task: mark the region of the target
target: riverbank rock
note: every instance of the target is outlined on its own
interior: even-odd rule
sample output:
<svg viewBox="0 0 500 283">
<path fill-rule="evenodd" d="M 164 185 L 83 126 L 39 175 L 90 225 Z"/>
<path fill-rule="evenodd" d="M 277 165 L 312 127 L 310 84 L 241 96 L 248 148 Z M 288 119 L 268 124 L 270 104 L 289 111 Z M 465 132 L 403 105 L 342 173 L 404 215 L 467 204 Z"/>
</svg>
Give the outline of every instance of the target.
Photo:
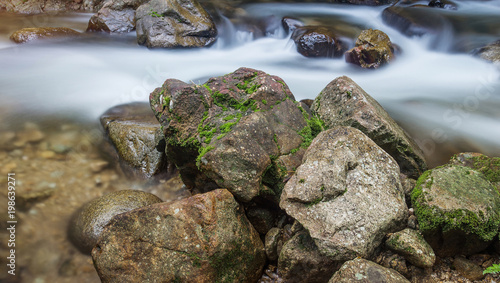
<svg viewBox="0 0 500 283">
<path fill-rule="evenodd" d="M 140 191 L 132 190 L 122 190 L 105 195 L 86 204 L 80 209 L 74 213 L 68 227 L 68 236 L 71 242 L 82 252 L 89 255 L 95 245 L 104 228 L 113 217 L 119 214 L 156 203 L 162 202 L 162 200 L 152 194 Z"/>
<path fill-rule="evenodd" d="M 135 10 L 148 0 L 109 0 L 100 5 L 99 11 L 90 18 L 87 31 L 99 31 L 111 33 L 123 33 L 133 31 L 135 28 Z"/>
<path fill-rule="evenodd" d="M 497 190 L 480 172 L 466 167 L 453 165 L 446 165 L 426 172 L 420 177 L 412 194 L 412 204 L 419 223 L 419 228 L 438 256 L 470 255 L 484 250 L 492 241 L 498 233 L 500 222 L 500 196 Z"/>
<path fill-rule="evenodd" d="M 4 0 L 0 2 L 0 10 L 4 9 L 10 12 L 25 14 L 36 14 L 56 12 L 81 11 L 94 11 L 95 7 L 100 4 L 101 0 L 74 0 L 70 1 L 62 0 L 46 0 L 42 1 L 36 0 Z"/>
<path fill-rule="evenodd" d="M 369 30 L 363 30 L 357 39 L 356 46 L 345 53 L 346 62 L 354 64 L 364 68 L 376 69 L 383 65 L 388 63 L 394 59 L 394 48 L 387 34 L 379 30 L 367 29 Z"/>
<path fill-rule="evenodd" d="M 328 282 L 331 283 L 344 283 L 356 282 L 369 283 L 374 282 L 397 283 L 410 283 L 404 276 L 393 270 L 379 265 L 373 262 L 360 258 L 359 258 L 345 262 L 342 266 Z"/>
<path fill-rule="evenodd" d="M 175 170 L 174 166 L 168 163 L 165 152 L 165 140 L 161 130 L 160 125 L 151 111 L 148 103 L 132 103 L 115 106 L 109 109 L 99 118 L 104 130 L 107 138 L 106 142 L 112 145 L 104 147 L 110 149 L 105 152 L 111 160 L 119 163 L 120 168 L 128 178 L 148 179 L 153 178 L 158 179 L 170 177 Z"/>
<path fill-rule="evenodd" d="M 284 245 L 279 255 L 278 266 L 278 272 L 280 276 L 285 282 L 296 283 L 306 282 L 311 283 L 316 283 L 327 282 L 338 268 L 339 263 L 326 256 L 321 254 L 314 242 L 306 231 L 299 231 L 288 241 Z"/>
<path fill-rule="evenodd" d="M 490 61 L 497 64 L 500 64 L 500 40 L 497 41 L 492 43 L 478 49 L 473 53 L 478 54 L 480 58 Z"/>
<path fill-rule="evenodd" d="M 246 218 L 243 209 L 227 190 L 219 189 L 182 200 L 154 205 L 116 216 L 105 229 L 92 253 L 93 261 L 102 282 L 256 282 L 260 276 L 265 262 L 264 248 L 258 234 Z"/>
<path fill-rule="evenodd" d="M 454 258 L 453 265 L 458 272 L 463 276 L 468 279 L 472 281 L 482 280 L 485 276 L 483 273 L 483 269 L 478 265 L 471 261 L 463 257 L 458 257 Z"/>
<path fill-rule="evenodd" d="M 299 53 L 306 57 L 327 57 L 332 58 L 337 57 L 341 57 L 348 48 L 346 43 L 332 30 L 327 27 L 319 26 L 296 26 L 291 37 L 295 43 Z"/>
<path fill-rule="evenodd" d="M 304 24 L 301 20 L 291 17 L 283 17 L 281 21 L 283 28 L 284 29 L 286 33 L 288 33 L 292 32 L 298 28 L 304 26 Z"/>
<path fill-rule="evenodd" d="M 450 159 L 449 164 L 465 166 L 476 170 L 482 173 L 488 181 L 489 181 L 498 188 L 500 193 L 500 157 L 489 157 L 483 154 L 479 153 L 465 152 L 467 153 L 460 153 L 455 155 Z"/>
<path fill-rule="evenodd" d="M 72 29 L 68 28 L 60 27 L 56 28 L 50 27 L 39 27 L 35 28 L 24 28 L 13 33 L 9 38 L 16 43 L 25 43 L 31 41 L 42 39 L 54 38 L 69 37 L 81 36 L 82 34 Z"/>
<path fill-rule="evenodd" d="M 137 39 L 139 44 L 152 48 L 158 47 L 167 48 L 190 47 L 201 47 L 208 46 L 215 42 L 217 34 L 217 29 L 211 17 L 196 0 L 170 0 L 166 1 L 156 0 L 152 0 L 139 7 L 136 11 L 136 23 Z"/>
<path fill-rule="evenodd" d="M 390 156 L 359 130 L 349 127 L 336 127 L 320 133 L 313 141 L 304 156 L 302 165 L 298 167 L 295 173 L 286 184 L 281 198 L 280 207 L 304 226 L 308 231 L 321 253 L 335 260 L 349 260 L 358 256 L 369 257 L 382 241 L 386 234 L 400 230 L 405 226 L 408 212 L 400 182 L 398 165 Z"/>
<path fill-rule="evenodd" d="M 389 115 L 382 106 L 353 81 L 349 78 L 344 76 L 335 79 L 326 86 L 316 98 L 311 109 L 325 124 L 328 129 L 337 126 L 349 126 L 354 127 L 360 130 L 369 137 L 379 146 L 392 156 L 399 165 L 402 173 L 412 178 L 418 178 L 427 168 L 423 152 L 414 141 Z"/>
<path fill-rule="evenodd" d="M 161 88 L 157 88 L 150 96 L 150 101 L 153 111 L 163 127 L 167 143 L 167 153 L 179 170 L 188 188 L 203 192 L 219 187 L 227 188 L 240 201 L 248 202 L 256 197 L 277 203 L 288 172 L 299 166 L 304 152 L 310 142 L 322 129 L 322 122 L 311 116 L 301 104 L 296 102 L 292 94 L 282 79 L 254 69 L 240 68 L 234 72 L 220 77 L 211 78 L 203 85 L 188 84 L 174 79 L 167 80 Z"/>
<path fill-rule="evenodd" d="M 401 231 L 392 234 L 386 241 L 386 246 L 393 251 L 401 255 L 412 264 L 419 267 L 424 268 L 429 268 L 433 266 L 435 262 L 436 258 L 435 254 L 432 248 L 425 240 L 419 232 L 415 230 L 407 228 Z"/>
</svg>

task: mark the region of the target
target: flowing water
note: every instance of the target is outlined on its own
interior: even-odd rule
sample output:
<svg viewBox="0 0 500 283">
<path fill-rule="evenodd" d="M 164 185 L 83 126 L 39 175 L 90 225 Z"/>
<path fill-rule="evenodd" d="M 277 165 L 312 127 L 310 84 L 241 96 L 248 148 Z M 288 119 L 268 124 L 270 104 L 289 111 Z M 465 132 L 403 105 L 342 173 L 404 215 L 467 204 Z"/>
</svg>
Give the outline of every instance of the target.
<svg viewBox="0 0 500 283">
<path fill-rule="evenodd" d="M 218 26 L 221 38 L 210 48 L 183 50 L 150 50 L 135 43 L 135 33 L 120 35 L 97 34 L 75 39 L 67 39 L 14 45 L 7 37 L 18 28 L 32 26 L 66 26 L 84 32 L 91 13 L 21 16 L 4 13 L 0 15 L 0 102 L 11 113 L 9 123 L 32 116 L 56 115 L 76 117 L 81 120 L 96 120 L 99 115 L 111 106 L 132 101 L 147 101 L 150 92 L 168 78 L 175 78 L 188 82 L 203 83 L 207 78 L 231 72 L 242 66 L 259 69 L 284 79 L 297 99 L 313 98 L 334 78 L 344 75 L 349 76 L 378 101 L 423 147 L 427 156 L 439 155 L 447 146 L 457 150 L 477 150 L 490 155 L 500 156 L 500 69 L 496 66 L 464 52 L 454 52 L 460 44 L 470 49 L 500 39 L 500 0 L 480 2 L 458 1 L 458 10 L 432 9 L 434 13 L 445 15 L 449 20 L 438 34 L 408 37 L 383 23 L 381 13 L 385 7 L 363 7 L 332 4 L 256 4 L 243 6 L 250 18 L 270 18 L 275 23 L 264 38 L 237 28 L 223 15 Z M 366 27 L 383 30 L 402 50 L 396 61 L 379 70 L 363 70 L 340 59 L 318 59 L 306 58 L 296 52 L 294 44 L 286 34 L 279 23 L 282 16 L 295 16 L 310 24 L 335 24 L 342 34 L 353 37 Z"/>
</svg>

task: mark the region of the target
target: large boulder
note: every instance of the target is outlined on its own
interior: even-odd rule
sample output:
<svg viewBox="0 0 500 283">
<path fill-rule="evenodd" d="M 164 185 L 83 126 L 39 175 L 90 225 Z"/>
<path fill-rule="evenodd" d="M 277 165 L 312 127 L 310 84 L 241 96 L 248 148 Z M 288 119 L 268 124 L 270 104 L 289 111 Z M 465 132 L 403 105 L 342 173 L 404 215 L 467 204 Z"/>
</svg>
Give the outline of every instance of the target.
<svg viewBox="0 0 500 283">
<path fill-rule="evenodd" d="M 167 162 L 165 151 L 165 140 L 159 124 L 152 112 L 148 103 L 131 103 L 115 106 L 109 109 L 100 117 L 100 121 L 105 131 L 106 137 L 106 143 L 103 147 L 105 152 L 112 161 L 118 161 L 120 168 L 128 178 L 149 179 L 153 177 L 156 179 L 167 178 L 173 173 L 175 167 Z"/>
<path fill-rule="evenodd" d="M 324 121 L 326 127 L 345 126 L 355 127 L 364 133 L 394 158 L 399 165 L 402 173 L 412 178 L 418 178 L 427 168 L 423 153 L 410 136 L 396 123 L 376 100 L 375 100 L 358 85 L 348 77 L 343 76 L 335 79 L 326 86 L 316 98 L 311 109 L 318 117 Z"/>
<path fill-rule="evenodd" d="M 156 203 L 163 201 L 155 195 L 141 191 L 129 190 L 122 190 L 105 195 L 86 204 L 73 214 L 68 227 L 68 236 L 71 242 L 81 251 L 86 254 L 90 254 L 104 228 L 113 217 L 119 214 Z"/>
<path fill-rule="evenodd" d="M 479 153 L 466 152 L 454 155 L 450 160 L 449 164 L 459 165 L 468 167 L 476 170 L 482 173 L 488 181 L 489 181 L 498 188 L 500 193 L 500 157 L 489 157 L 483 154 Z"/>
<path fill-rule="evenodd" d="M 296 26 L 291 37 L 294 41 L 299 53 L 306 57 L 328 57 L 332 58 L 337 57 L 341 57 L 348 48 L 346 43 L 335 32 L 335 31 L 327 27 L 321 26 Z"/>
<path fill-rule="evenodd" d="M 136 27 L 138 43 L 151 48 L 158 47 L 168 48 L 187 47 L 201 47 L 208 46 L 215 42 L 217 34 L 217 29 L 211 17 L 196 0 L 152 0 L 139 7 L 136 11 Z"/>
<path fill-rule="evenodd" d="M 400 230 L 405 226 L 408 213 L 399 176 L 399 168 L 394 159 L 379 147 L 369 138 L 357 129 L 349 127 L 336 127 L 320 133 L 314 140 L 304 155 L 303 162 L 285 186 L 281 198 L 280 207 L 297 220 L 307 229 L 321 253 L 335 260 L 349 260 L 358 256 L 369 257 L 381 243 L 386 234 Z"/>
<path fill-rule="evenodd" d="M 346 62 L 354 64 L 364 68 L 376 69 L 394 59 L 394 48 L 387 34 L 379 30 L 367 29 L 369 30 L 363 30 L 357 39 L 355 47 L 346 52 L 345 55 Z"/>
<path fill-rule="evenodd" d="M 9 38 L 16 43 L 24 43 L 35 40 L 52 38 L 69 37 L 81 36 L 82 34 L 79 32 L 69 28 L 59 27 L 56 28 L 52 27 L 39 27 L 35 28 L 24 28 L 17 31 L 13 33 Z"/>
<path fill-rule="evenodd" d="M 426 172 L 419 178 L 412 195 L 412 204 L 419 223 L 419 228 L 438 256 L 450 256 L 462 254 L 469 255 L 479 252 L 487 247 L 498 233 L 500 222 L 500 195 L 496 188 L 478 171 L 466 167 L 454 165 L 446 165 Z"/>
<path fill-rule="evenodd" d="M 211 78 L 203 85 L 188 84 L 174 79 L 167 80 L 161 88 L 157 88 L 150 96 L 151 107 L 163 127 L 167 143 L 167 154 L 179 169 L 185 183 L 190 188 L 201 192 L 220 187 L 227 188 L 239 200 L 247 202 L 258 196 L 262 198 L 277 202 L 284 184 L 283 180 L 288 176 L 288 172 L 299 166 L 305 149 L 322 128 L 321 122 L 309 114 L 305 105 L 297 102 L 283 80 L 260 71 L 246 68 L 241 68 L 234 72 L 221 77 Z"/>
<path fill-rule="evenodd" d="M 259 236 L 245 216 L 243 208 L 227 190 L 220 189 L 203 194 L 199 194 L 189 198 L 168 203 L 157 204 L 125 213 L 114 217 L 104 230 L 96 246 L 92 252 L 93 261 L 102 282 L 256 282 L 261 275 L 265 260 L 264 248 Z"/>
<path fill-rule="evenodd" d="M 306 231 L 299 231 L 289 240 L 284 245 L 279 255 L 278 268 L 278 272 L 281 278 L 286 282 L 292 283 L 294 282 L 299 283 L 303 282 L 314 283 L 318 283 L 327 282 L 338 268 L 339 263 L 320 253 L 314 242 Z"/>
<path fill-rule="evenodd" d="M 345 262 L 342 266 L 328 282 L 331 283 L 347 283 L 352 282 L 369 283 L 374 282 L 397 283 L 408 283 L 410 282 L 403 276 L 394 270 L 381 266 L 373 262 L 360 258 L 359 258 Z"/>
</svg>

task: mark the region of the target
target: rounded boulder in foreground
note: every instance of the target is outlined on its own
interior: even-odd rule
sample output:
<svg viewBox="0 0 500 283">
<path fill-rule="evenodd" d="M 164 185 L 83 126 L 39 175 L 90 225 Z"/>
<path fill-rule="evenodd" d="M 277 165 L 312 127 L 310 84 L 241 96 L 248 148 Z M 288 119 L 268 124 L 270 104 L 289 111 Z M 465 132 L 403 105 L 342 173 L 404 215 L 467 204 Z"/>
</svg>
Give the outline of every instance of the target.
<svg viewBox="0 0 500 283">
<path fill-rule="evenodd" d="M 115 216 L 119 214 L 156 203 L 162 202 L 162 200 L 156 196 L 147 192 L 132 190 L 123 190 L 108 194 L 93 200 L 82 207 L 73 215 L 68 228 L 68 235 L 70 240 L 82 253 L 89 254 L 97 241 L 106 224 Z"/>
</svg>

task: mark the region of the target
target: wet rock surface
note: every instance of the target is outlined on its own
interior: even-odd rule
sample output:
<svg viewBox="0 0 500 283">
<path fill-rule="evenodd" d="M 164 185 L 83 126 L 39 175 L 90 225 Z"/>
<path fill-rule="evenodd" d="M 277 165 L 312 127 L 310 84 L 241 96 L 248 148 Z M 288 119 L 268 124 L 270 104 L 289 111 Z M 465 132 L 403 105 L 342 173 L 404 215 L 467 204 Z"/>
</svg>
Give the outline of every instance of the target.
<svg viewBox="0 0 500 283">
<path fill-rule="evenodd" d="M 448 165 L 427 171 L 420 177 L 412 194 L 412 202 L 419 224 L 419 228 L 438 256 L 450 256 L 462 254 L 468 255 L 476 253 L 485 249 L 497 235 L 500 222 L 500 196 L 496 188 L 478 171 L 466 167 L 454 165 Z"/>
<path fill-rule="evenodd" d="M 104 228 L 111 219 L 115 216 L 122 213 L 138 208 L 161 202 L 163 200 L 152 194 L 140 191 L 130 190 L 122 190 L 105 195 L 90 202 L 77 211 L 73 216 L 68 227 L 68 236 L 72 243 L 80 249 L 85 254 L 90 254 Z"/>
<path fill-rule="evenodd" d="M 279 206 L 297 220 L 307 229 L 321 253 L 335 260 L 349 260 L 358 256 L 366 257 L 371 255 L 387 233 L 397 231 L 405 225 L 408 211 L 406 205 L 399 177 L 399 168 L 392 158 L 365 135 L 355 128 L 347 127 L 336 127 L 320 133 L 314 140 L 304 156 L 302 164 L 285 186 Z"/>
<path fill-rule="evenodd" d="M 306 57 L 328 57 L 330 58 L 341 57 L 348 48 L 347 44 L 332 30 L 327 27 L 319 26 L 298 26 L 296 23 L 293 31 L 292 38 L 296 44 L 297 50 L 299 53 Z"/>
<path fill-rule="evenodd" d="M 46 0 L 42 1 L 36 0 L 5 0 L 0 3 L 0 9 L 4 9 L 10 12 L 20 13 L 25 14 L 34 14 L 47 13 L 61 11 L 74 11 L 78 10 L 93 11 L 96 6 L 99 5 L 102 0 L 76 0 L 72 1 L 58 0 Z"/>
<path fill-rule="evenodd" d="M 342 266 L 328 282 L 330 283 L 343 282 L 362 282 L 366 283 L 373 282 L 402 283 L 406 283 L 410 282 L 403 276 L 395 271 L 391 269 L 386 268 L 375 263 L 362 258 L 358 258 L 345 262 Z"/>
<path fill-rule="evenodd" d="M 39 27 L 35 28 L 24 28 L 13 33 L 10 37 L 11 40 L 17 43 L 24 43 L 41 39 L 57 38 L 66 37 L 70 37 L 81 36 L 82 34 L 72 29 L 68 28 L 60 27 L 56 28 L 50 27 Z"/>
<path fill-rule="evenodd" d="M 388 36 L 383 31 L 370 29 L 368 30 L 363 30 L 357 39 L 356 46 L 345 53 L 346 62 L 354 64 L 364 68 L 376 69 L 383 65 L 388 63 L 394 59 L 394 47 Z"/>
<path fill-rule="evenodd" d="M 408 36 L 421 36 L 425 34 L 436 34 L 446 27 L 447 24 L 445 18 L 430 8 L 425 6 L 423 7 L 414 7 L 392 6 L 385 9 L 382 14 L 382 19 L 387 25 L 391 26 Z"/>
<path fill-rule="evenodd" d="M 500 40 L 495 42 L 494 42 L 478 49 L 474 51 L 476 54 L 483 59 L 490 61 L 497 64 L 500 64 Z"/>
<path fill-rule="evenodd" d="M 228 191 L 220 189 L 174 202 L 153 205 L 116 216 L 105 229 L 92 253 L 93 260 L 102 282 L 168 281 L 195 282 L 255 282 L 260 277 L 265 260 L 264 248 L 258 234 L 246 218 L 243 209 Z M 147 265 L 147 269 L 140 268 Z"/>
<path fill-rule="evenodd" d="M 187 1 L 173 0 L 164 1 L 156 0 L 152 0 L 139 7 L 136 11 L 136 23 L 137 39 L 139 44 L 152 48 L 161 47 L 161 48 L 198 47 L 208 46 L 215 42 L 217 34 L 217 29 L 211 17 L 196 0 L 185 0 Z"/>
<path fill-rule="evenodd" d="M 360 130 L 364 133 L 395 159 L 399 166 L 402 173 L 414 178 L 418 178 L 427 168 L 424 156 L 421 150 L 411 137 L 401 128 L 377 102 L 358 85 L 346 76 L 337 78 L 328 84 L 315 99 L 312 108 L 312 112 L 325 122 L 325 126 L 329 128 L 337 126 L 351 126 Z"/>
<path fill-rule="evenodd" d="M 285 83 L 279 78 L 253 69 L 241 68 L 231 74 L 210 79 L 203 85 L 194 85 L 171 79 L 167 80 L 161 88 L 157 88 L 150 96 L 151 106 L 157 118 L 163 126 L 170 157 L 179 169 L 184 181 L 189 188 L 198 191 L 206 191 L 218 187 L 227 188 L 240 201 L 248 202 L 256 197 L 276 203 L 279 199 L 284 180 L 288 175 L 287 168 L 295 168 L 300 164 L 303 150 L 322 128 L 320 122 L 309 114 L 297 103 Z"/>
<path fill-rule="evenodd" d="M 431 246 L 427 243 L 423 237 L 418 231 L 408 228 L 401 231 L 392 234 L 386 241 L 386 246 L 390 249 L 397 253 L 402 255 L 407 260 L 414 265 L 423 268 L 428 268 L 433 266 L 435 262 L 436 258 L 435 254 Z"/>
<path fill-rule="evenodd" d="M 107 139 L 110 144 L 103 144 L 103 150 L 107 154 L 109 159 L 120 164 L 120 168 L 128 178 L 148 179 L 152 178 L 159 179 L 164 179 L 169 178 L 173 174 L 175 170 L 174 166 L 168 163 L 165 151 L 165 140 L 161 131 L 160 125 L 151 111 L 148 103 L 131 103 L 116 106 L 109 109 L 100 117 L 100 122 L 104 129 Z"/>
</svg>

